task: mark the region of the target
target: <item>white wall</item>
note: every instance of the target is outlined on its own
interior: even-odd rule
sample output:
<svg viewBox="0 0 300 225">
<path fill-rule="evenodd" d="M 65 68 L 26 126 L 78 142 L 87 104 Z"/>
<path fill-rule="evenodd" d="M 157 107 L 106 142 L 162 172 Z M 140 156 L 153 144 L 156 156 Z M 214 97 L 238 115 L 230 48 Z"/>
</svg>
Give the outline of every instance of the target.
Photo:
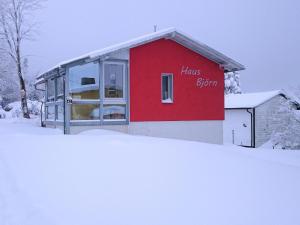
<svg viewBox="0 0 300 225">
<path fill-rule="evenodd" d="M 226 109 L 225 112 L 224 131 L 223 133 L 224 143 L 230 143 L 238 145 L 249 146 L 251 146 L 251 114 L 246 111 L 248 110 L 244 109 Z M 234 135 L 233 133 L 234 130 Z"/>
<path fill-rule="evenodd" d="M 223 121 L 167 121 L 165 122 L 131 122 L 129 126 L 129 133 L 138 135 L 142 135 L 158 137 L 171 138 L 180 139 L 210 143 L 217 144 L 223 144 Z"/>
<path fill-rule="evenodd" d="M 105 129 L 117 131 L 131 134 L 136 135 L 141 135 L 157 137 L 179 139 L 203 142 L 217 144 L 223 144 L 223 121 L 169 121 L 167 122 L 131 122 L 130 125 L 122 125 L 100 126 L 71 126 L 71 134 L 76 134 L 86 130 L 95 129 Z"/>
</svg>

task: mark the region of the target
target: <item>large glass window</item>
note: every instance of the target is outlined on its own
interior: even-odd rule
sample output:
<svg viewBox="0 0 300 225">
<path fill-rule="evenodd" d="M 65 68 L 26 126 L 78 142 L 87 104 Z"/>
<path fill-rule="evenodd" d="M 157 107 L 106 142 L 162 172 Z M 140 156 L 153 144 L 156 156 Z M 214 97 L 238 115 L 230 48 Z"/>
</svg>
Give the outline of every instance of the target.
<svg viewBox="0 0 300 225">
<path fill-rule="evenodd" d="M 102 74 L 99 70 L 99 62 L 95 63 L 87 63 L 87 64 L 70 67 L 68 73 L 68 89 L 69 95 L 73 100 L 67 106 L 67 110 L 70 111 L 70 119 L 74 121 L 80 122 L 96 120 L 120 120 L 125 121 L 127 113 L 125 88 L 126 86 L 126 63 L 116 62 L 110 61 L 112 62 L 104 62 L 101 64 Z M 59 117 L 60 112 L 59 107 L 57 111 Z M 99 124 L 99 121 L 95 121 L 95 124 Z M 103 92 L 103 96 L 99 95 Z M 100 79 L 101 81 L 101 87 L 100 84 Z"/>
<path fill-rule="evenodd" d="M 98 63 L 87 63 L 87 64 L 75 66 L 70 68 L 69 71 L 69 87 L 70 95 L 75 99 L 99 99 L 99 74 Z"/>
<path fill-rule="evenodd" d="M 124 65 L 122 64 L 110 64 L 106 63 L 108 64 L 104 64 L 104 74 L 105 94 L 105 98 L 124 98 L 124 85 L 125 81 L 124 76 Z"/>
<path fill-rule="evenodd" d="M 98 104 L 73 104 L 72 106 L 71 115 L 71 119 L 74 120 L 100 120 L 100 105 Z"/>
<path fill-rule="evenodd" d="M 126 106 L 124 105 L 104 105 L 103 114 L 103 119 L 106 120 L 113 120 L 122 119 L 122 120 L 126 118 L 126 113 L 125 115 L 126 110 Z"/>
</svg>

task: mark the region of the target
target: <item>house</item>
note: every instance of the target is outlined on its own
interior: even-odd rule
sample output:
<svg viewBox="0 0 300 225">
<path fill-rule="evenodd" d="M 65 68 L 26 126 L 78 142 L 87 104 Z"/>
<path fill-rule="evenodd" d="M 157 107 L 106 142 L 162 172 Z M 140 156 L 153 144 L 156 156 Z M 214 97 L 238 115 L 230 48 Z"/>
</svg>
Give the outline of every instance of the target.
<svg viewBox="0 0 300 225">
<path fill-rule="evenodd" d="M 132 134 L 193 140 L 219 144 L 223 142 L 224 98 L 224 72 L 244 70 L 244 66 L 219 52 L 183 33 L 173 28 L 169 28 L 149 34 L 66 61 L 60 63 L 37 77 L 36 85 L 45 84 L 45 118 L 43 122 L 46 127 L 61 127 L 65 134 L 73 134 L 89 129 L 99 128 L 116 130 Z"/>
<path fill-rule="evenodd" d="M 292 107 L 296 109 L 300 109 L 300 103 L 285 92 L 277 90 L 278 91 L 261 92 L 242 94 L 230 94 L 225 96 L 225 110 L 224 133 L 224 143 L 231 143 L 247 147 L 259 147 L 269 140 L 274 130 L 281 126 L 285 126 L 283 120 L 284 116 L 280 108 L 289 100 L 291 100 Z"/>
</svg>

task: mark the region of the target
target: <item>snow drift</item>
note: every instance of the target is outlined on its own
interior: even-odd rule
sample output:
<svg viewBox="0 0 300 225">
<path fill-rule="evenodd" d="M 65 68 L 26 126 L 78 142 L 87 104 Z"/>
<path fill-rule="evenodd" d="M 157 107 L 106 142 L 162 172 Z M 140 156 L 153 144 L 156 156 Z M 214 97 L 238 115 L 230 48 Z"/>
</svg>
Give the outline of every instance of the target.
<svg viewBox="0 0 300 225">
<path fill-rule="evenodd" d="M 0 124 L 0 224 L 63 225 L 73 224 L 80 225 L 112 224 L 151 225 L 181 224 L 248 225 L 258 224 L 267 225 L 281 224 L 290 225 L 298 224 L 300 220 L 299 208 L 300 196 L 300 156 L 298 152 L 277 152 L 266 150 L 255 151 L 231 146 L 222 146 L 175 140 L 133 136 L 107 131 L 90 131 L 80 135 L 63 136 L 56 130 L 39 128 L 27 122 L 10 122 L 4 119 Z"/>
</svg>

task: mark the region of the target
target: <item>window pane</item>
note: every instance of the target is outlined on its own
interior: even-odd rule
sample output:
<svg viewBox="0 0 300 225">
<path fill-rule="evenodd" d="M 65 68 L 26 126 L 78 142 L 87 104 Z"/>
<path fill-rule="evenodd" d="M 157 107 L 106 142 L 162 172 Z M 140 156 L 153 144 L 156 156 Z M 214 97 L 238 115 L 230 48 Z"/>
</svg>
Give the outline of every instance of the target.
<svg viewBox="0 0 300 225">
<path fill-rule="evenodd" d="M 162 92 L 163 100 L 165 100 L 169 98 L 168 85 L 168 76 L 163 76 L 162 79 Z"/>
<path fill-rule="evenodd" d="M 63 77 L 58 77 L 57 80 L 57 99 L 63 100 L 64 91 L 63 84 Z"/>
<path fill-rule="evenodd" d="M 86 64 L 72 67 L 69 70 L 69 86 L 70 92 L 72 97 L 76 99 L 99 99 L 99 80 L 98 63 L 90 63 Z"/>
<path fill-rule="evenodd" d="M 103 114 L 103 119 L 107 120 L 108 119 L 125 119 L 126 117 L 126 113 L 125 115 L 126 109 L 125 105 L 104 105 Z"/>
<path fill-rule="evenodd" d="M 99 108 L 100 108 L 99 104 L 89 104 L 79 105 L 73 104 L 72 106 L 71 119 L 74 120 L 98 120 L 100 119 L 100 115 Z"/>
<path fill-rule="evenodd" d="M 47 120 L 54 120 L 55 118 L 55 106 L 54 105 L 52 106 L 47 106 L 47 115 L 46 116 Z"/>
<path fill-rule="evenodd" d="M 162 75 L 162 101 L 164 101 L 166 103 L 172 103 L 173 99 L 173 79 L 172 81 L 173 77 L 170 73 L 170 75 Z"/>
<path fill-rule="evenodd" d="M 124 69 L 123 65 L 115 64 L 105 64 L 104 68 L 105 92 L 105 98 L 123 98 L 124 82 Z"/>
<path fill-rule="evenodd" d="M 57 107 L 58 115 L 56 116 L 58 116 L 57 120 L 63 121 L 64 119 L 64 109 L 62 105 L 58 105 Z"/>
<path fill-rule="evenodd" d="M 46 100 L 50 101 L 54 101 L 55 93 L 55 79 L 50 79 L 47 81 L 47 85 L 48 99 Z"/>
</svg>

